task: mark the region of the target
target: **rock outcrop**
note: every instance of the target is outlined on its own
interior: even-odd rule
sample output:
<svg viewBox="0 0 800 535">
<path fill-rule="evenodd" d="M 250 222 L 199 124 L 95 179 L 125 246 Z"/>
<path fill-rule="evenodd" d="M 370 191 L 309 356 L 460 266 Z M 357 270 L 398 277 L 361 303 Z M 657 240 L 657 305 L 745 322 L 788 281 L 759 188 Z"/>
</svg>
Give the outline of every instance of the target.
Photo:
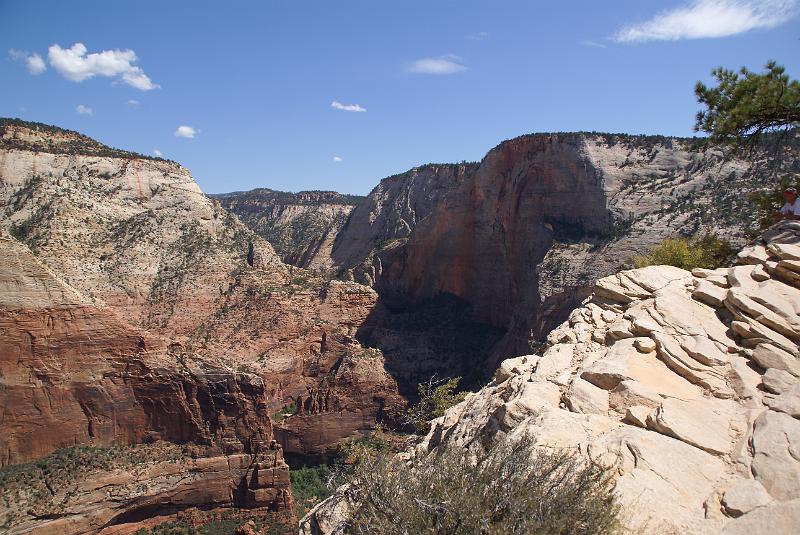
<svg viewBox="0 0 800 535">
<path fill-rule="evenodd" d="M 397 266 L 398 254 L 402 255 L 403 247 L 419 223 L 428 217 L 442 200 L 474 172 L 477 164 L 430 164 L 415 168 L 407 172 L 385 178 L 358 204 L 337 236 L 331 253 L 333 264 L 343 278 L 356 281 L 371 286 L 392 278 L 384 278 L 384 270 L 392 266 Z"/>
<path fill-rule="evenodd" d="M 327 191 L 306 191 L 291 193 L 261 188 L 249 191 L 212 195 L 224 208 L 237 215 L 239 219 L 273 246 L 285 264 L 319 271 L 332 270 L 331 250 L 335 239 L 354 207 L 363 197 L 348 195 Z"/>
<path fill-rule="evenodd" d="M 412 453 L 421 456 L 443 447 L 458 447 L 474 453 L 500 440 L 531 436 L 537 448 L 572 450 L 613 470 L 615 491 L 625 508 L 624 522 L 631 531 L 649 533 L 745 533 L 757 528 L 779 533 L 792 533 L 800 516 L 800 459 L 796 450 L 800 434 L 800 375 L 797 368 L 800 356 L 800 222 L 780 222 L 739 254 L 739 266 L 690 272 L 667 266 L 655 266 L 621 272 L 599 280 L 591 297 L 569 315 L 569 319 L 548 334 L 546 347 L 541 355 L 527 355 L 503 361 L 492 382 L 433 422 L 432 430 Z M 334 498 L 318 506 L 303 522 L 307 533 L 331 533 L 346 515 L 346 505 Z"/>
<path fill-rule="evenodd" d="M 285 523 L 288 533 L 292 526 L 292 502 L 288 467 L 283 460 L 280 449 L 267 449 L 257 454 L 235 454 L 226 456 L 207 448 L 192 447 L 190 451 L 170 444 L 156 444 L 111 450 L 84 449 L 16 468 L 16 473 L 5 475 L 0 504 L 0 521 L 8 533 L 60 534 L 133 534 L 141 527 L 155 524 L 158 520 L 194 507 L 209 508 L 235 507 L 266 515 L 277 513 L 274 518 Z"/>
</svg>

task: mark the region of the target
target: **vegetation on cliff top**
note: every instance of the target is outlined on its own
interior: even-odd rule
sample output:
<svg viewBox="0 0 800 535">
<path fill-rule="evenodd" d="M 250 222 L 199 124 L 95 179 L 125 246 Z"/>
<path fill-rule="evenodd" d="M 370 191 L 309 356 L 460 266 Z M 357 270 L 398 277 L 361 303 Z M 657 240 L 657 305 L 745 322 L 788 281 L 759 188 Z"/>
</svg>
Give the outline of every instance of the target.
<svg viewBox="0 0 800 535">
<path fill-rule="evenodd" d="M 718 85 L 709 88 L 701 82 L 696 82 L 695 93 L 699 102 L 707 107 L 696 114 L 695 130 L 707 132 L 711 143 L 734 146 L 740 148 L 744 146 L 753 147 L 768 133 L 787 133 L 800 125 L 800 82 L 790 79 L 785 72 L 785 68 L 774 61 L 768 61 L 764 73 L 755 73 L 743 66 L 738 72 L 720 67 L 711 71 Z"/>
<path fill-rule="evenodd" d="M 634 265 L 638 268 L 654 265 L 669 265 L 688 270 L 699 268 L 714 269 L 723 265 L 729 259 L 733 252 L 733 248 L 729 242 L 712 234 L 708 233 L 703 235 L 690 238 L 679 237 L 675 238 L 667 238 L 652 248 L 648 255 L 634 257 Z"/>
<path fill-rule="evenodd" d="M 76 154 L 103 157 L 122 158 L 133 158 L 159 161 L 172 162 L 163 158 L 113 148 L 105 145 L 89 137 L 74 131 L 42 123 L 26 121 L 16 118 L 0 118 L 0 147 L 12 149 L 48 152 L 58 154 Z M 24 128 L 34 131 L 52 135 L 63 136 L 69 138 L 69 142 L 49 142 L 33 143 L 13 137 L 7 138 L 3 135 L 9 127 L 14 128 Z"/>
<path fill-rule="evenodd" d="M 613 494 L 610 475 L 604 468 L 585 462 L 573 454 L 534 451 L 531 439 L 523 439 L 513 444 L 502 444 L 473 460 L 463 449 L 453 447 L 428 456 L 414 458 L 408 462 L 383 456 L 376 456 L 358 465 L 350 476 L 348 493 L 355 506 L 350 524 L 352 533 L 395 535 L 412 533 L 436 534 L 484 533 L 489 534 L 618 534 L 620 509 Z"/>
</svg>

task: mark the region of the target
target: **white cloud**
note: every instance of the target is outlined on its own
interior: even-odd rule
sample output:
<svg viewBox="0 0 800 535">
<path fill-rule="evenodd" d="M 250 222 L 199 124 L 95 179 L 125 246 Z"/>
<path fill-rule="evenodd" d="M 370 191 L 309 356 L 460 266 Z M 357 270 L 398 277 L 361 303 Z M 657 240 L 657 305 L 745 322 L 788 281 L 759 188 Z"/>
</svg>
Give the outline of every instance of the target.
<svg viewBox="0 0 800 535">
<path fill-rule="evenodd" d="M 366 109 L 357 104 L 343 104 L 335 100 L 331 102 L 331 107 L 335 109 L 350 112 L 366 112 Z"/>
<path fill-rule="evenodd" d="M 470 35 L 466 37 L 471 40 L 480 41 L 484 40 L 489 37 L 489 33 L 485 31 L 481 31 L 476 33 L 470 34 Z"/>
<path fill-rule="evenodd" d="M 82 104 L 79 104 L 75 109 L 76 113 L 82 115 L 93 115 L 93 109 Z"/>
<path fill-rule="evenodd" d="M 684 6 L 664 11 L 647 21 L 622 28 L 612 37 L 615 41 L 624 43 L 663 40 L 714 38 L 724 37 L 739 34 L 755 29 L 768 29 L 783 24 L 798 14 L 799 0 L 695 0 Z"/>
<path fill-rule="evenodd" d="M 137 106 L 141 103 L 139 101 L 134 99 L 131 99 L 127 101 L 127 104 L 130 106 Z"/>
<path fill-rule="evenodd" d="M 585 40 L 580 42 L 580 44 L 584 46 L 596 48 L 607 48 L 607 45 L 604 44 L 596 41 L 589 40 Z"/>
<path fill-rule="evenodd" d="M 87 54 L 87 48 L 81 43 L 76 43 L 71 47 L 65 50 L 55 43 L 48 48 L 48 59 L 51 66 L 63 76 L 69 80 L 79 82 L 98 76 L 109 77 L 143 91 L 155 89 L 160 87 L 149 78 L 140 67 L 134 65 L 138 58 L 133 50 L 107 50 L 96 53 Z"/>
<path fill-rule="evenodd" d="M 158 148 L 154 148 L 153 151 L 154 156 L 159 157 L 163 157 L 163 154 Z"/>
<path fill-rule="evenodd" d="M 173 134 L 177 137 L 188 138 L 194 138 L 197 133 L 196 129 L 190 126 L 184 125 L 180 125 Z"/>
<path fill-rule="evenodd" d="M 339 163 L 337 162 L 342 162 L 343 160 L 344 159 L 339 156 L 333 156 L 333 161 Z"/>
<path fill-rule="evenodd" d="M 31 53 L 24 51 L 13 49 L 9 49 L 8 53 L 11 58 L 16 61 L 25 61 L 26 68 L 31 75 L 39 75 L 46 71 L 47 67 L 42 57 L 37 53 Z"/>
<path fill-rule="evenodd" d="M 447 55 L 434 58 L 424 58 L 417 60 L 410 64 L 406 70 L 410 73 L 419 74 L 446 75 L 454 74 L 466 71 L 468 68 L 460 63 L 461 59 L 457 56 L 453 55 Z"/>
</svg>

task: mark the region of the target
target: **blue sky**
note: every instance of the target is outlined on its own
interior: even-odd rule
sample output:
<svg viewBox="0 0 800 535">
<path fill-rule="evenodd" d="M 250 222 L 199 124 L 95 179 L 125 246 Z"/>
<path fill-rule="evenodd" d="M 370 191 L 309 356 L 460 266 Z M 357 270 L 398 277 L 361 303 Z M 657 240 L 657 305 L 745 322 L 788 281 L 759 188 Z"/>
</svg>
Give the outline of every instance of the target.
<svg viewBox="0 0 800 535">
<path fill-rule="evenodd" d="M 194 1 L 60 1 L 0 0 L 0 114 L 72 128 L 115 147 L 151 154 L 156 150 L 189 168 L 204 191 L 219 192 L 264 187 L 286 190 L 325 189 L 364 194 L 382 178 L 423 163 L 477 160 L 500 141 L 530 132 L 587 130 L 691 136 L 696 103 L 692 92 L 695 80 L 709 81 L 709 71 L 715 66 L 761 68 L 768 59 L 777 59 L 795 79 L 800 75 L 800 0 L 631 0 L 538 2 L 517 0 L 293 1 L 210 2 Z"/>
</svg>

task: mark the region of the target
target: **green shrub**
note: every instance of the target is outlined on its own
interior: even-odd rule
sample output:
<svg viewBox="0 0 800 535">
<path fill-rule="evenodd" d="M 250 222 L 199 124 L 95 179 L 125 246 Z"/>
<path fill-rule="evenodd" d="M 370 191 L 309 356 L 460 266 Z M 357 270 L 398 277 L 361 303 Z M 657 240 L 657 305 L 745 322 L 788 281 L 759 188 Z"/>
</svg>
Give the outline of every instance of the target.
<svg viewBox="0 0 800 535">
<path fill-rule="evenodd" d="M 332 491 L 330 483 L 334 475 L 334 471 L 328 466 L 324 464 L 312 467 L 303 467 L 290 470 L 291 487 L 296 506 L 298 519 L 303 516 L 317 503 L 322 501 L 331 495 Z"/>
<path fill-rule="evenodd" d="M 369 433 L 353 439 L 348 440 L 340 444 L 337 449 L 337 462 L 347 465 L 357 464 L 363 461 L 371 458 L 379 454 L 385 454 L 392 450 L 392 444 L 389 438 L 379 424 Z"/>
<path fill-rule="evenodd" d="M 411 425 L 420 433 L 426 433 L 430 427 L 430 421 L 443 415 L 447 409 L 463 401 L 467 392 L 455 392 L 461 378 L 457 377 L 443 382 L 432 379 L 425 383 L 420 383 L 418 387 L 419 401 L 410 407 L 406 412 L 404 423 Z"/>
<path fill-rule="evenodd" d="M 292 416 L 298 413 L 298 408 L 295 401 L 290 404 L 285 406 L 280 410 L 272 415 L 272 420 L 278 422 L 282 420 L 284 416 Z"/>
<path fill-rule="evenodd" d="M 513 445 L 502 445 L 472 461 L 463 449 L 454 448 L 407 462 L 384 456 L 376 456 L 355 467 L 349 479 L 349 497 L 355 505 L 349 531 L 359 534 L 404 535 L 409 533 L 442 535 L 471 534 L 545 534 L 598 535 L 618 533 L 620 508 L 612 492 L 609 473 L 603 468 L 586 462 L 574 454 L 533 452 L 530 440 L 522 440 Z"/>
<path fill-rule="evenodd" d="M 689 239 L 681 237 L 675 238 L 667 238 L 653 248 L 648 255 L 635 257 L 633 259 L 635 267 L 639 268 L 654 265 L 669 265 L 688 270 L 696 268 L 703 268 L 714 269 L 724 264 L 732 254 L 733 250 L 729 242 L 710 233 Z"/>
</svg>

